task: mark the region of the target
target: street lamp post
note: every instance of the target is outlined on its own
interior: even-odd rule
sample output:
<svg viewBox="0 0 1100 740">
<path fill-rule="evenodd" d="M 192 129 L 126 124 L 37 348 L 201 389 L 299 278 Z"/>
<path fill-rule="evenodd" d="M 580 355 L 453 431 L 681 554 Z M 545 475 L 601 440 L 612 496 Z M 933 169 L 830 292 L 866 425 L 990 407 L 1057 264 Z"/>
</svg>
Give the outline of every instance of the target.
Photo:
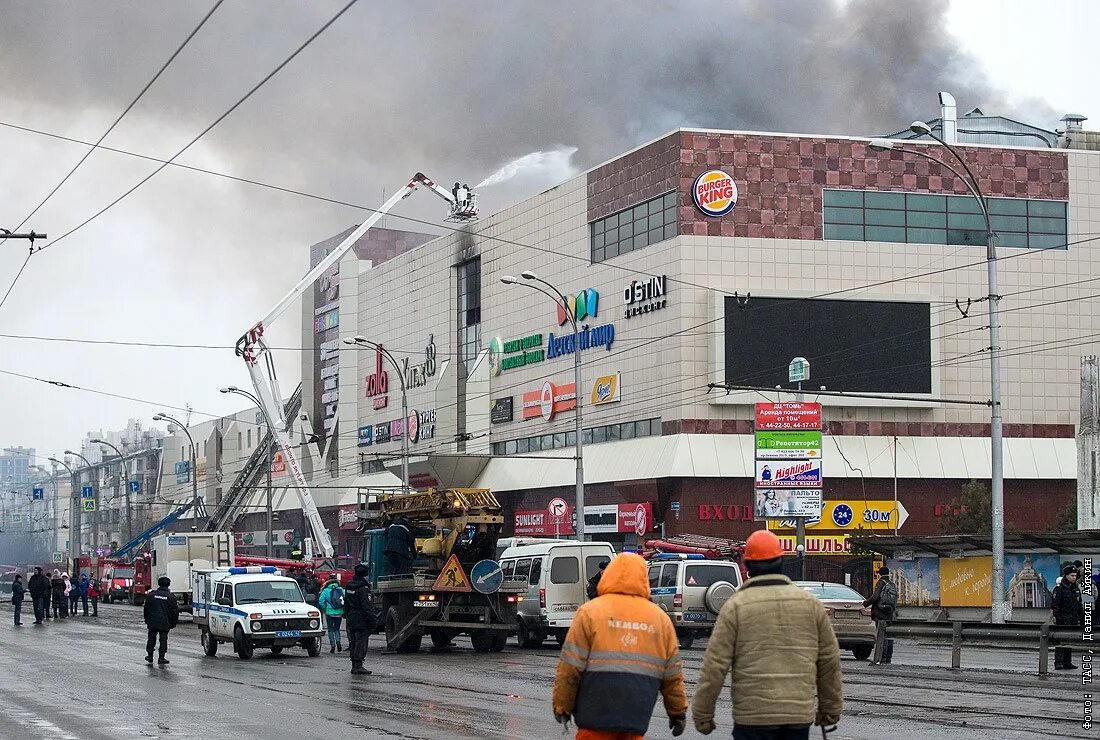
<svg viewBox="0 0 1100 740">
<path fill-rule="evenodd" d="M 94 439 L 90 443 L 104 445 L 111 448 L 120 458 L 121 473 L 126 489 L 125 493 L 126 503 L 126 542 L 130 542 L 133 538 L 132 525 L 132 505 L 130 476 L 126 466 L 125 456 L 123 452 L 113 444 L 104 440 Z"/>
<path fill-rule="evenodd" d="M 53 504 L 52 508 L 43 495 L 43 518 L 49 518 L 52 512 L 53 526 L 53 542 L 50 547 L 51 552 L 56 551 L 57 547 L 58 534 L 58 524 L 56 510 L 58 491 L 55 473 L 46 469 L 44 465 L 35 465 L 31 467 L 39 471 L 44 477 L 48 478 L 53 488 Z"/>
<path fill-rule="evenodd" d="M 965 160 L 951 144 L 935 134 L 927 123 L 915 120 L 910 127 L 911 132 L 929 136 L 945 148 L 962 166 L 966 176 L 953 166 L 925 152 L 902 147 L 889 140 L 875 139 L 868 144 L 872 149 L 900 151 L 933 161 L 951 171 L 961 180 L 978 203 L 986 225 L 987 259 L 987 290 L 990 354 L 991 452 L 991 481 L 992 517 L 991 528 L 992 550 L 992 623 L 1004 623 L 1008 618 L 1009 606 L 1005 598 L 1004 566 L 1003 432 L 1003 415 L 1001 401 L 998 311 L 1000 298 L 998 288 L 996 241 L 985 197 L 981 191 L 979 181 Z"/>
<path fill-rule="evenodd" d="M 274 557 L 273 532 L 273 508 L 271 466 L 273 462 L 272 453 L 275 442 L 274 429 L 269 429 L 271 443 L 267 446 L 266 457 L 266 514 L 267 536 L 267 557 Z M 221 393 L 230 393 L 244 396 L 256 404 L 257 408 L 263 409 L 258 397 L 249 392 L 233 386 L 220 389 Z"/>
<path fill-rule="evenodd" d="M 358 335 L 353 338 L 347 338 L 343 340 L 345 344 L 355 346 L 362 346 L 374 349 L 388 359 L 398 377 L 401 389 L 402 405 L 402 422 L 404 429 L 402 436 L 402 482 L 404 493 L 408 494 L 410 490 L 408 463 L 409 451 L 408 407 L 405 380 L 401 367 L 394 356 L 380 344 L 369 340 L 362 336 Z"/>
<path fill-rule="evenodd" d="M 49 461 L 62 466 L 70 473 L 70 524 L 69 551 L 71 555 L 75 549 L 75 554 L 78 558 L 80 554 L 80 515 L 81 503 L 79 499 L 79 493 L 77 477 L 75 472 L 66 462 L 50 456 Z"/>
<path fill-rule="evenodd" d="M 80 459 L 87 467 L 91 474 L 91 480 L 93 488 L 93 499 L 95 502 L 95 510 L 92 522 L 93 527 L 92 536 L 91 556 L 94 564 L 96 556 L 96 549 L 99 545 L 99 505 L 100 497 L 98 476 L 97 476 L 95 467 L 85 456 L 70 450 L 65 450 L 65 455 L 71 455 Z M 83 503 L 81 500 L 79 508 L 83 509 Z"/>
<path fill-rule="evenodd" d="M 191 449 L 190 462 L 190 475 L 192 483 L 192 489 L 193 495 L 191 509 L 192 507 L 192 531 L 196 531 L 197 527 L 199 512 L 198 504 L 199 500 L 198 496 L 197 475 L 196 452 L 194 441 L 187 427 L 176 419 L 161 412 L 153 417 L 153 421 L 167 421 L 175 424 L 182 429 L 188 438 Z"/>
<path fill-rule="evenodd" d="M 540 278 L 531 271 L 523 271 L 520 276 L 530 283 L 520 283 L 515 276 L 507 275 L 501 277 L 501 282 L 507 285 L 522 285 L 538 291 L 551 298 L 555 303 L 560 305 L 570 321 L 573 332 L 573 342 L 575 389 L 576 480 L 575 487 L 576 536 L 579 541 L 585 541 L 585 527 L 584 514 L 585 506 L 583 454 L 581 361 L 580 330 L 576 315 L 576 307 L 570 310 L 569 303 L 561 291 L 552 284 Z"/>
</svg>

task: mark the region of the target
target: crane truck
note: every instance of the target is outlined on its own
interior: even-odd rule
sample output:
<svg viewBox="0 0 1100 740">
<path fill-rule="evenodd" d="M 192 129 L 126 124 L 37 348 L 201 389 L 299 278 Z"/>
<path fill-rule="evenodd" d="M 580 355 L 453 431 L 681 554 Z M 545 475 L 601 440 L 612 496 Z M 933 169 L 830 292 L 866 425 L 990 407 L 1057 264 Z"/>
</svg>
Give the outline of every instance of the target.
<svg viewBox="0 0 1100 740">
<path fill-rule="evenodd" d="M 388 651 L 410 653 L 419 651 L 425 633 L 436 647 L 447 646 L 456 635 L 467 632 L 476 652 L 497 652 L 503 649 L 509 635 L 517 630 L 517 607 L 528 587 L 525 579 L 507 579 L 494 557 L 504 520 L 500 503 L 489 489 L 430 489 L 408 493 L 385 493 L 362 505 L 359 515 L 365 529 L 360 560 L 369 567 L 369 584 L 380 604 Z M 400 516 L 411 524 L 417 548 L 410 573 L 394 573 L 384 553 L 385 528 Z"/>
<path fill-rule="evenodd" d="M 285 414 L 272 355 L 264 339 L 265 329 L 310 288 L 317 279 L 341 259 L 365 233 L 400 202 L 422 186 L 449 204 L 448 221 L 460 223 L 475 221 L 479 211 L 476 194 L 467 187 L 456 185 L 452 192 L 435 183 L 419 171 L 355 229 L 332 251 L 315 266 L 259 321 L 237 340 L 235 352 L 246 363 L 265 422 L 285 458 L 287 469 L 293 480 L 312 537 L 305 539 L 307 556 L 316 547 L 321 558 L 330 559 L 334 556 L 333 546 L 288 436 L 291 421 Z"/>
</svg>

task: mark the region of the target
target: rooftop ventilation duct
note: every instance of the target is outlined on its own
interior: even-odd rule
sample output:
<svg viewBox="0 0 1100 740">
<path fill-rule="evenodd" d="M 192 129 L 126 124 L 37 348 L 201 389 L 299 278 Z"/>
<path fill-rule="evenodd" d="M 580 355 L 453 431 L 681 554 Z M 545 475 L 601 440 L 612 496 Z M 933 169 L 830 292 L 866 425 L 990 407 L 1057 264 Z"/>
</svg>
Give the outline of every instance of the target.
<svg viewBox="0 0 1100 740">
<path fill-rule="evenodd" d="M 939 98 L 941 109 L 941 128 L 943 140 L 949 144 L 957 143 L 958 139 L 957 111 L 955 98 L 949 92 L 939 92 Z"/>
</svg>

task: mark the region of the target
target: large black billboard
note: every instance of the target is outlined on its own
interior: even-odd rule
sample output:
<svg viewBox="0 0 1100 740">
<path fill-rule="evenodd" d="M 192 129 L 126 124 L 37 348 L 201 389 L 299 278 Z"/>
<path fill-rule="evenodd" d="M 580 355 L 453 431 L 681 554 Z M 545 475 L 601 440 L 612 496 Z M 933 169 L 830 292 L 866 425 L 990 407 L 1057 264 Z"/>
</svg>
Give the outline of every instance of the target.
<svg viewBox="0 0 1100 740">
<path fill-rule="evenodd" d="M 793 358 L 801 356 L 809 360 L 812 372 L 806 389 L 826 388 L 837 391 L 902 394 L 926 394 L 932 391 L 930 304 L 922 302 L 751 297 L 741 308 L 737 298 L 725 297 L 725 378 L 727 383 L 768 387 L 788 385 L 788 365 Z"/>
</svg>

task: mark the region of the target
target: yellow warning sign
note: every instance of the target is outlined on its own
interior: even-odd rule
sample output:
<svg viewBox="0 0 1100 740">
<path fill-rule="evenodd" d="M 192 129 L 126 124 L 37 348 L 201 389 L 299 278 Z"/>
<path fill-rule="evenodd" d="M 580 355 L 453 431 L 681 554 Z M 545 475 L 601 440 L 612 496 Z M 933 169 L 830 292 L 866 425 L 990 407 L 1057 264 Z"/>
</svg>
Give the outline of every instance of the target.
<svg viewBox="0 0 1100 740">
<path fill-rule="evenodd" d="M 82 508 L 84 512 L 96 512 L 96 499 L 84 499 L 82 503 L 83 507 Z"/>
<path fill-rule="evenodd" d="M 437 591 L 462 592 L 472 592 L 472 587 L 456 555 L 452 554 L 446 563 L 435 582 L 433 589 Z"/>
</svg>

